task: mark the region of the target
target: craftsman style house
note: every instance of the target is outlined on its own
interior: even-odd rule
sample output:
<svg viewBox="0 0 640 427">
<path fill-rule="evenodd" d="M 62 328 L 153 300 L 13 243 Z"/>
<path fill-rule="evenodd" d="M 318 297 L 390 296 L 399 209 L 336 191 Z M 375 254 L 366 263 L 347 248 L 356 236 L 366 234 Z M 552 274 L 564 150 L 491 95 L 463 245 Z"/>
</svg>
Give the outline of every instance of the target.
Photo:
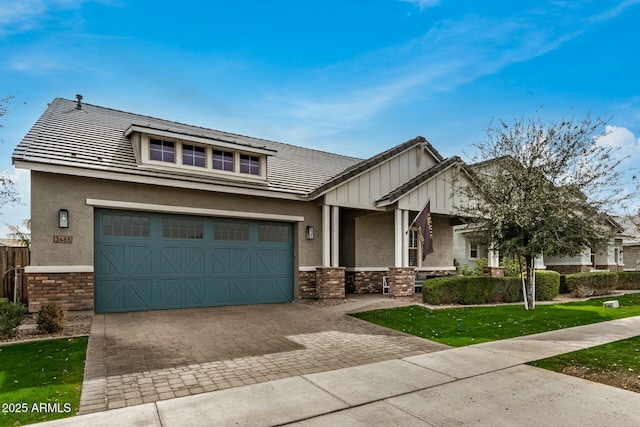
<svg viewBox="0 0 640 427">
<path fill-rule="evenodd" d="M 77 101 L 55 98 L 15 150 L 13 160 L 17 168 L 30 169 L 32 186 L 32 262 L 28 270 L 30 311 L 37 311 L 42 303 L 58 303 L 69 309 L 89 309 L 105 312 L 294 301 L 299 298 L 343 298 L 346 280 L 357 292 L 381 292 L 383 277 L 387 277 L 391 295 L 413 295 L 415 270 L 431 275 L 454 273 L 454 205 L 461 202 L 455 187 L 469 181 L 465 166 L 458 157 L 443 158 L 429 142 L 420 136 L 365 160 L 153 118 L 82 103 L 80 96 Z M 430 198 L 434 252 L 423 258 L 416 231 L 409 224 Z"/>
</svg>

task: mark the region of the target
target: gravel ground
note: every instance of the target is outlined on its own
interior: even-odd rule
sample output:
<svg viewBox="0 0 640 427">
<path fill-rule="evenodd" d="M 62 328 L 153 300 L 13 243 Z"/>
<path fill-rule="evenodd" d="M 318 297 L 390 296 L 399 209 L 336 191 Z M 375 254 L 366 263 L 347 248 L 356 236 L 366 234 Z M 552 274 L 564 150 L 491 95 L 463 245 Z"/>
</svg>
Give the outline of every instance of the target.
<svg viewBox="0 0 640 427">
<path fill-rule="evenodd" d="M 0 343 L 15 342 L 23 341 L 46 338 L 53 338 L 74 336 L 85 335 L 89 335 L 91 323 L 92 314 L 86 313 L 74 314 L 67 314 L 65 327 L 62 332 L 49 334 L 38 331 L 36 321 L 36 314 L 27 314 L 22 323 L 17 329 L 15 336 L 11 337 L 0 337 Z"/>
</svg>

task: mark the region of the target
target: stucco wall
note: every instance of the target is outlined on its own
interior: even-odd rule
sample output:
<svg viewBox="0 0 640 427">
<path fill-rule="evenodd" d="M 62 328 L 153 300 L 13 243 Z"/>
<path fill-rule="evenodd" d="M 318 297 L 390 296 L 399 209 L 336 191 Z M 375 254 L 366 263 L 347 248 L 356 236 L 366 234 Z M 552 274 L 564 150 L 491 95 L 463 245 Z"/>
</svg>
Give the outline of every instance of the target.
<svg viewBox="0 0 640 427">
<path fill-rule="evenodd" d="M 385 212 L 385 213 L 362 216 L 355 218 L 355 233 L 356 239 L 355 262 L 355 267 L 385 267 L 394 266 L 395 259 L 394 248 L 394 212 Z"/>
<path fill-rule="evenodd" d="M 377 214 L 360 216 L 355 218 L 356 241 L 355 246 L 355 267 L 388 267 L 395 266 L 394 244 L 395 240 L 395 222 L 394 211 Z M 433 241 L 434 252 L 426 257 L 422 263 L 422 267 L 453 267 L 453 228 L 449 223 L 449 217 L 432 215 L 433 231 Z"/>
<path fill-rule="evenodd" d="M 36 172 L 31 172 L 32 265 L 93 265 L 94 207 L 86 204 L 87 198 L 202 208 L 303 216 L 305 220 L 296 224 L 298 256 L 298 265 L 322 265 L 321 210 L 312 202 L 304 202 L 281 200 L 198 191 L 139 184 L 135 184 Z M 70 226 L 67 230 L 58 228 L 58 209 L 69 209 Z M 73 244 L 53 243 L 53 235 L 64 235 L 73 236 Z M 316 231 L 315 240 L 305 240 L 305 229 L 306 225 L 312 225 Z"/>
<path fill-rule="evenodd" d="M 450 224 L 449 218 L 435 215 L 432 215 L 433 235 L 433 244 L 434 252 L 428 255 L 424 261 L 422 261 L 422 267 L 453 267 L 453 228 Z"/>
</svg>

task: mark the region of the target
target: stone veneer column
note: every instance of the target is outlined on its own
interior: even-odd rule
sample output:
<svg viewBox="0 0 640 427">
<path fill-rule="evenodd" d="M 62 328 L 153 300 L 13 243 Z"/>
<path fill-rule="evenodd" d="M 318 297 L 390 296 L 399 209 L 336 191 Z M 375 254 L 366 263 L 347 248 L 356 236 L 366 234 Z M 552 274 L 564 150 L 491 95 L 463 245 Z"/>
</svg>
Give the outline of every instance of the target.
<svg viewBox="0 0 640 427">
<path fill-rule="evenodd" d="M 316 267 L 316 298 L 321 299 L 332 299 L 345 298 L 345 267 Z"/>
<path fill-rule="evenodd" d="M 389 267 L 389 295 L 392 297 L 412 297 L 415 293 L 415 267 Z"/>
</svg>

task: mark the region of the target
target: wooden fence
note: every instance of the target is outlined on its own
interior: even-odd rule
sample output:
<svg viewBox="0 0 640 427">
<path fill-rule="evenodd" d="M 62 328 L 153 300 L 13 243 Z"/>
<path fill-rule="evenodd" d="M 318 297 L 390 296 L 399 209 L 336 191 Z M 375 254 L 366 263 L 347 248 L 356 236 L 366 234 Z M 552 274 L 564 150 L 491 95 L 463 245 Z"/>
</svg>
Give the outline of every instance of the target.
<svg viewBox="0 0 640 427">
<path fill-rule="evenodd" d="M 24 271 L 24 267 L 29 265 L 30 253 L 28 248 L 24 247 L 20 247 L 0 246 L 0 272 L 2 276 L 0 283 L 0 298 L 7 298 L 11 301 L 15 300 L 21 302 L 26 305 L 28 304 L 27 283 L 27 277 Z"/>
</svg>

